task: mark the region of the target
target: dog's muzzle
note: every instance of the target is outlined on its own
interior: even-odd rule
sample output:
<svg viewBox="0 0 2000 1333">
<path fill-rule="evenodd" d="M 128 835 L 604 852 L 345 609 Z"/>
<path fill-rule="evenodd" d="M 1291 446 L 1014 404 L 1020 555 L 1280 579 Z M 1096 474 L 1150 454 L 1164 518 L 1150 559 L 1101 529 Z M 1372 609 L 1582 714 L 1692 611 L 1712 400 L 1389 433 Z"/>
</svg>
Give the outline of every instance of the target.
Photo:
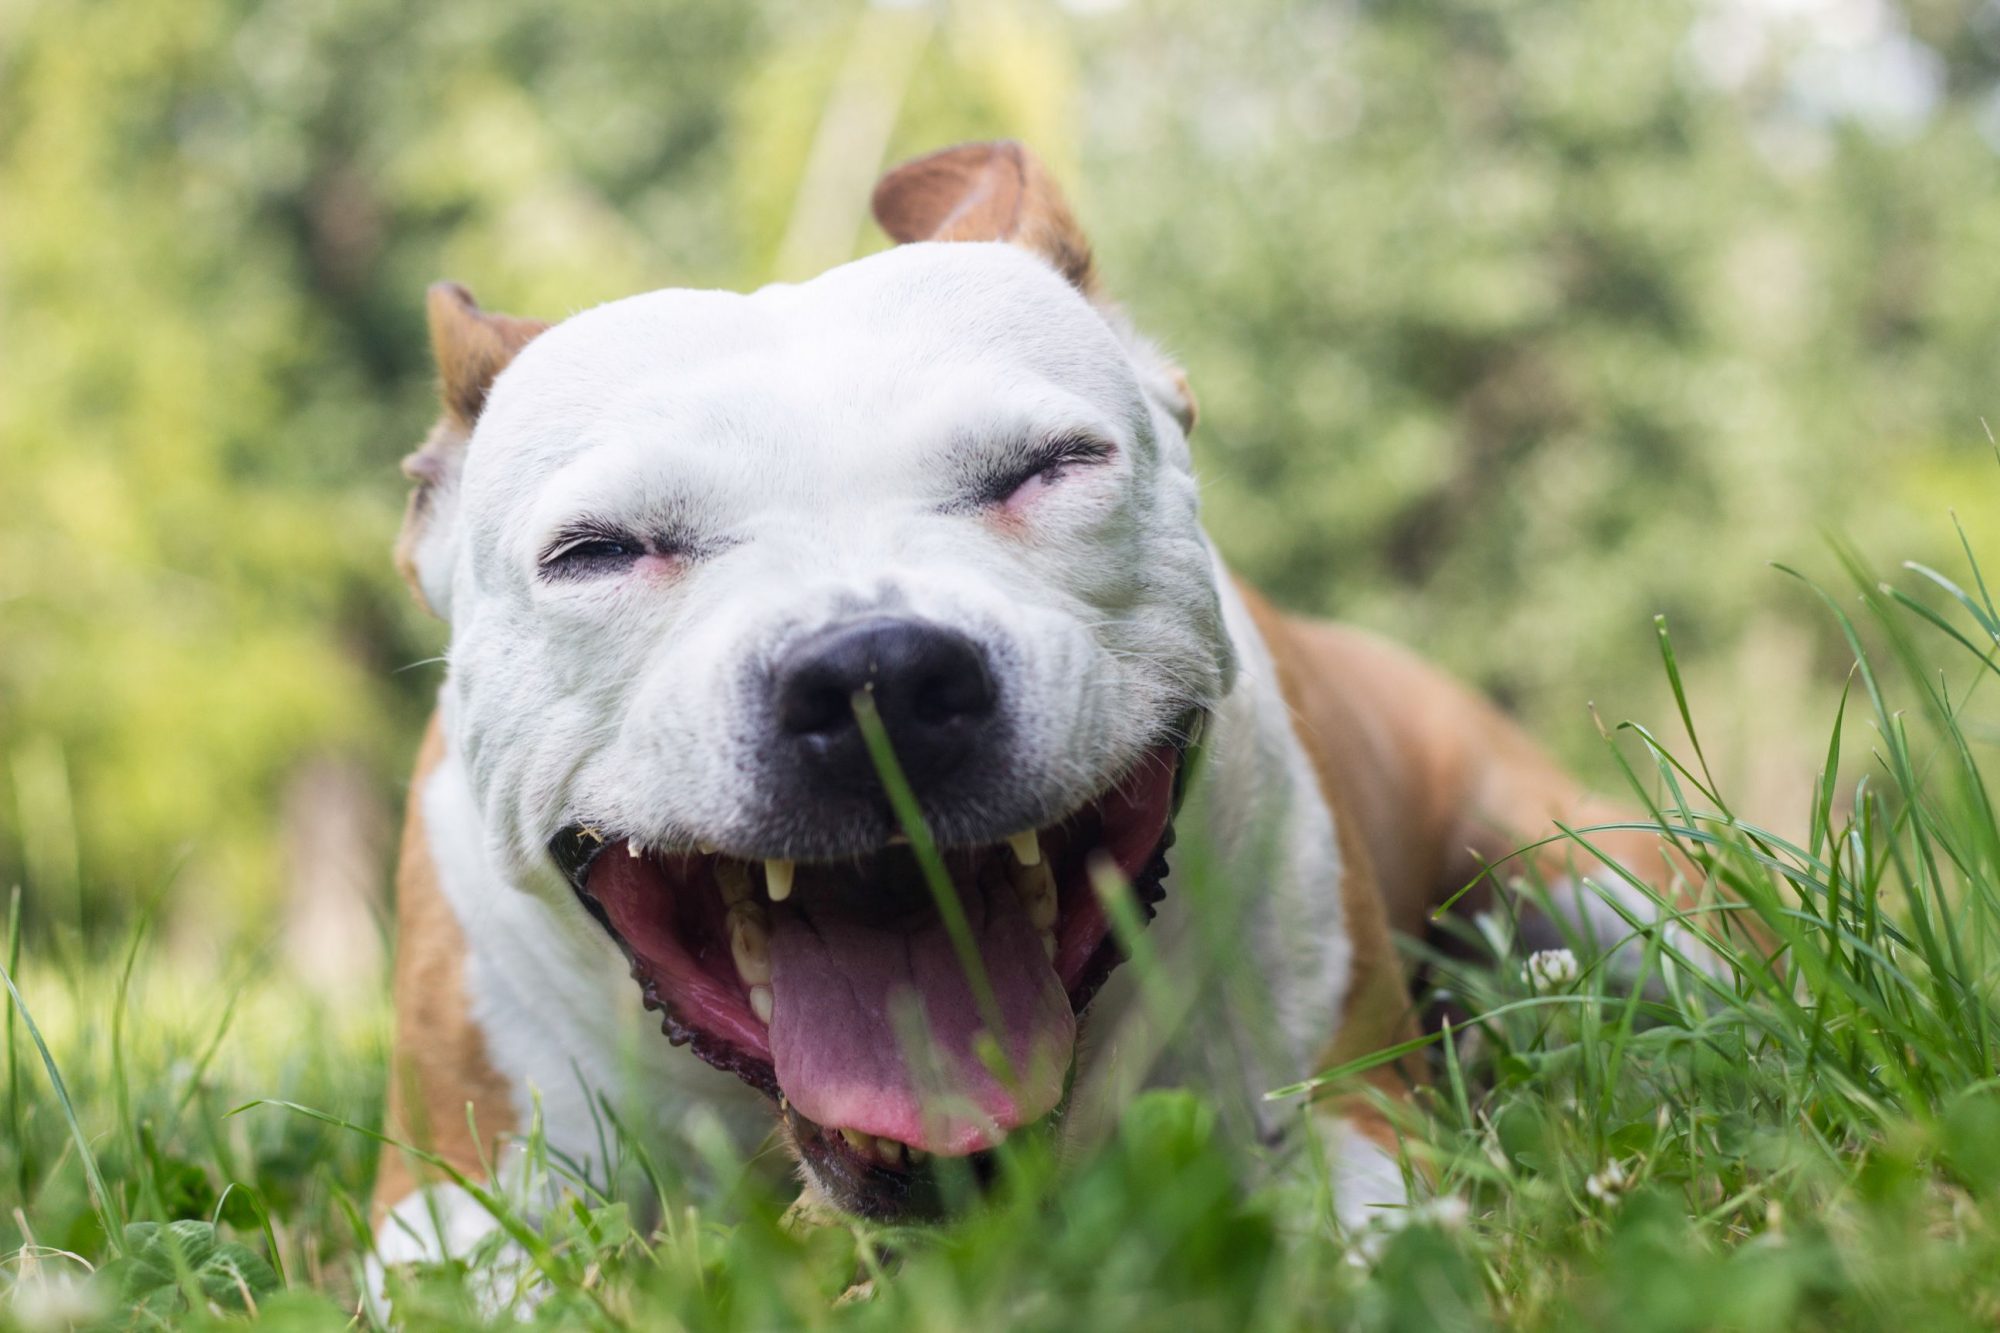
<svg viewBox="0 0 2000 1333">
<path fill-rule="evenodd" d="M 884 794 L 849 700 L 868 691 L 902 767 L 927 809 L 938 787 L 964 794 L 990 764 L 1001 728 L 995 684 L 978 646 L 952 632 L 906 620 L 872 619 L 802 639 L 773 668 L 774 729 L 798 780 L 815 788 L 812 822 L 863 809 L 872 845 L 854 854 L 778 857 L 770 849 L 647 844 L 643 835 L 576 819 L 553 838 L 550 851 L 584 904 L 622 947 L 648 1007 L 662 1012 L 665 1035 L 777 1099 L 795 1145 L 833 1200 L 853 1212 L 887 1218 L 929 1215 L 938 1208 L 931 1158 L 978 1158 L 1004 1137 L 1057 1111 L 1065 1095 L 1082 1013 L 1123 955 L 1103 895 L 1108 886 L 1129 884 L 1142 919 L 1153 916 L 1203 714 L 1189 709 L 1098 796 L 1037 827 L 970 838 L 940 829 L 940 858 L 951 883 L 942 897 L 902 833 L 882 833 Z M 851 847 L 851 825 L 832 841 Z"/>
</svg>

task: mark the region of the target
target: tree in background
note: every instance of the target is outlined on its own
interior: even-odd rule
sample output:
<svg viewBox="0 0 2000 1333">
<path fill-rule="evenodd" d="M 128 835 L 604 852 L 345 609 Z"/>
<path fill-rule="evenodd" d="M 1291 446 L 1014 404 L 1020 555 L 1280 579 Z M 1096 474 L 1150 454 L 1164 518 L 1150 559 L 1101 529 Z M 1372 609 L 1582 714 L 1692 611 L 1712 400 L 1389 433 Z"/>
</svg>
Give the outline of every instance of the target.
<svg viewBox="0 0 2000 1333">
<path fill-rule="evenodd" d="M 419 297 L 433 277 L 465 280 L 488 305 L 549 318 L 644 287 L 793 280 L 881 242 L 865 222 L 866 188 L 884 161 L 966 136 L 1030 139 L 1070 183 L 1114 291 L 1188 366 L 1205 412 L 1195 441 L 1213 530 L 1230 560 L 1296 606 L 1345 614 L 1408 638 L 1492 689 L 1586 762 L 1595 743 L 1583 708 L 1661 717 L 1647 618 L 1664 610 L 1739 774 L 1796 782 L 1837 662 L 1806 602 L 1762 561 L 1813 558 L 1822 524 L 1896 551 L 1934 546 L 1937 510 L 1955 502 L 1976 534 L 2000 530 L 1984 438 L 2000 334 L 1997 24 L 1943 5 L 1686 3 L 1070 4 L 972 0 L 929 6 L 629 3 L 558 12 L 524 4 L 25 2 L 0 14 L 6 388 L 0 407 L 0 883 L 21 882 L 41 923 L 97 920 L 175 877 L 183 917 L 256 915 L 345 845 L 371 846 L 342 875 L 379 880 L 407 753 L 438 678 L 439 630 L 412 611 L 386 560 L 402 490 L 393 465 L 432 415 Z"/>
</svg>

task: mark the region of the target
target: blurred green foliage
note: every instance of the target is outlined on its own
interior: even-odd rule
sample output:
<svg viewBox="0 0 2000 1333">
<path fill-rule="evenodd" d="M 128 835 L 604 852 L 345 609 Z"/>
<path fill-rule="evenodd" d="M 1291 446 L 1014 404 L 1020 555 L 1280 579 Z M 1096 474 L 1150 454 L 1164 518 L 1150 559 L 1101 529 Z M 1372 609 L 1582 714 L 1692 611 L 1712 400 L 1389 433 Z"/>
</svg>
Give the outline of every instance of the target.
<svg viewBox="0 0 2000 1333">
<path fill-rule="evenodd" d="M 432 414 L 420 292 L 435 277 L 462 279 L 490 306 L 548 318 L 645 287 L 794 279 L 882 242 L 865 221 L 866 188 L 884 161 L 962 137 L 1012 134 L 1034 143 L 1069 184 L 1116 294 L 1187 366 L 1204 408 L 1196 442 L 1213 532 L 1234 564 L 1294 606 L 1348 615 L 1406 637 L 1487 686 L 1588 763 L 1590 698 L 1614 716 L 1659 714 L 1648 617 L 1670 614 L 1704 714 L 1739 776 L 1804 772 L 1827 683 L 1845 665 L 1812 607 L 1762 560 L 1812 558 L 1821 524 L 1852 532 L 1866 547 L 1923 553 L 1945 503 L 2000 531 L 1985 436 L 2000 338 L 1998 23 L 1954 4 L 1434 0 L 1433 4 L 964 1 L 926 6 L 651 0 L 556 8 L 519 3 L 407 6 L 376 0 L 7 0 L 0 4 L 0 305 L 6 325 L 0 474 L 0 884 L 25 883 L 32 917 L 97 919 L 179 875 L 181 904 L 240 913 L 277 896 L 281 792 L 302 765 L 329 755 L 366 769 L 386 811 L 436 680 L 442 632 L 412 609 L 387 562 L 401 496 L 394 464 Z"/>
</svg>

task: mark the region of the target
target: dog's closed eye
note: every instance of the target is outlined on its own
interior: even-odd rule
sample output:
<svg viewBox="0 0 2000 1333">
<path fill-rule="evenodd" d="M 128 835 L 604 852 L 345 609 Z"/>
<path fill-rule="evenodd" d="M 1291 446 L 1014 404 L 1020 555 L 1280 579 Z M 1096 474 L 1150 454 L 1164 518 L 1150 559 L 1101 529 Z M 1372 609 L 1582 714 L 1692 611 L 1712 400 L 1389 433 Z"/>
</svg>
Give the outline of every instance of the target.
<svg viewBox="0 0 2000 1333">
<path fill-rule="evenodd" d="M 624 570 L 652 550 L 643 537 L 606 525 L 586 523 L 564 529 L 544 548 L 537 561 L 538 571 L 545 580 L 571 580 L 589 578 Z"/>
<path fill-rule="evenodd" d="M 1069 434 L 1024 442 L 1019 448 L 994 461 L 972 489 L 971 499 L 979 508 L 1007 504 L 1032 487 L 1052 487 L 1074 469 L 1108 461 L 1116 451 L 1113 445 L 1092 435 Z"/>
</svg>

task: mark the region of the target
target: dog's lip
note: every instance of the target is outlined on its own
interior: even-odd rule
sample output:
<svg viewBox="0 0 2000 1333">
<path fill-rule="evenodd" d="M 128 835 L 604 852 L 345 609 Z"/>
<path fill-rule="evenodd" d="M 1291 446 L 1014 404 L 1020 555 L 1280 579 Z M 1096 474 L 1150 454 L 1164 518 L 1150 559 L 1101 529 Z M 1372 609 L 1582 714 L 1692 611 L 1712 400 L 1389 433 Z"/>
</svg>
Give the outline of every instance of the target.
<svg viewBox="0 0 2000 1333">
<path fill-rule="evenodd" d="M 588 874 L 597 857 L 614 844 L 631 843 L 636 835 L 611 823 L 577 815 L 560 827 L 546 842 L 547 851 L 567 882 L 589 907 Z M 749 862 L 785 858 L 805 864 L 838 862 L 848 856 L 801 856 L 795 848 L 735 841 L 729 834 L 704 835 L 681 829 L 636 840 L 649 850 L 727 856 Z M 1173 749 L 1178 760 L 1171 809 L 1176 817 L 1193 769 L 1189 760 L 1200 747 L 1209 711 L 1196 705 L 1179 713 L 1171 724 L 1161 729 L 1157 739 L 1140 749 L 1142 754 L 1164 747 Z M 1052 809 L 1046 816 L 1023 821 L 1023 827 L 1046 828 L 1068 821 L 1099 799 L 1094 796 L 1066 808 Z M 962 837 L 940 846 L 941 850 L 986 846 L 1003 841 L 1016 829 L 990 829 L 981 836 Z M 868 852 L 903 842 L 901 831 L 890 831 L 874 841 Z M 1171 847 L 1173 816 L 1169 816 L 1167 847 Z M 602 915 L 593 907 L 592 914 L 602 921 Z"/>
</svg>

